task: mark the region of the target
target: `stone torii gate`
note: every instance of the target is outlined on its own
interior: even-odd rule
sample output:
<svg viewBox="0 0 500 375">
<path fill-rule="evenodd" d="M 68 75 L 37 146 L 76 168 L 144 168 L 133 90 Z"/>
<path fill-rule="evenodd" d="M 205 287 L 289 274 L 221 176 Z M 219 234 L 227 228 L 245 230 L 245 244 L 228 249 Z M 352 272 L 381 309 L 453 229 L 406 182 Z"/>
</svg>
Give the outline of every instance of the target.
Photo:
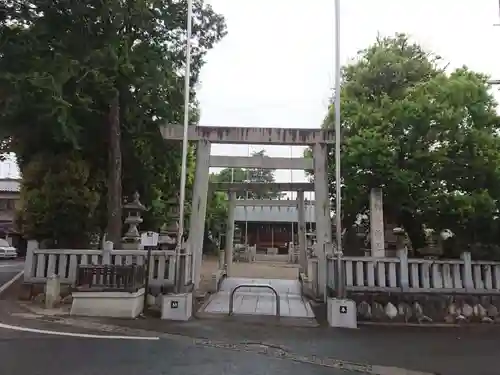
<svg viewBox="0 0 500 375">
<path fill-rule="evenodd" d="M 229 191 L 229 201 L 226 234 L 225 260 L 227 276 L 231 277 L 232 254 L 235 225 L 235 210 L 236 206 L 249 207 L 247 206 L 274 207 L 297 207 L 298 211 L 299 264 L 302 272 L 307 273 L 307 250 L 305 224 L 306 220 L 305 215 L 305 205 L 304 192 L 309 191 L 314 191 L 314 183 L 264 183 L 253 182 L 249 183 L 212 183 L 210 188 L 220 191 Z M 297 200 L 279 200 L 263 199 L 259 200 L 251 199 L 237 199 L 236 192 L 243 190 L 258 193 L 289 191 L 293 191 L 297 192 Z M 262 163 L 262 165 L 255 168 L 270 169 L 275 169 L 270 167 L 271 163 Z M 305 169 L 313 169 L 313 161 L 309 159 L 302 159 L 305 163 L 309 162 L 310 166 Z M 300 165 L 296 165 L 291 169 L 302 169 Z"/>
<path fill-rule="evenodd" d="M 327 171 L 327 145 L 334 143 L 334 131 L 318 129 L 234 127 L 217 127 L 191 126 L 188 130 L 188 141 L 196 142 L 197 150 L 195 179 L 192 197 L 192 208 L 188 243 L 193 255 L 193 281 L 195 289 L 199 287 L 208 190 L 209 186 L 209 167 L 291 169 L 313 169 L 314 175 L 316 237 L 317 241 L 316 254 L 320 261 L 319 276 L 320 293 L 326 282 L 326 254 L 327 244 L 331 244 L 332 240 Z M 312 166 L 310 159 L 302 158 L 290 158 L 218 156 L 211 156 L 211 143 L 218 144 L 274 145 L 303 146 L 311 146 L 313 153 Z M 183 125 L 166 125 L 159 128 L 164 139 L 181 141 L 183 137 Z M 277 186 L 283 191 L 289 191 L 291 186 Z M 310 185 L 301 189 L 291 189 L 297 191 L 309 190 Z M 235 193 L 230 195 L 230 201 L 235 201 Z M 251 189 L 251 184 L 246 184 L 243 189 Z"/>
<path fill-rule="evenodd" d="M 306 225 L 307 219 L 312 219 L 311 215 L 306 213 L 308 210 L 306 206 L 312 205 L 316 202 L 310 201 L 306 202 L 304 194 L 307 191 L 314 191 L 314 184 L 310 183 L 306 184 L 298 184 L 296 183 L 286 188 L 297 189 L 288 191 L 296 191 L 297 195 L 296 200 L 282 199 L 240 199 L 236 200 L 235 207 L 244 207 L 246 209 L 250 208 L 254 209 L 259 207 L 265 209 L 270 208 L 271 210 L 275 208 L 279 209 L 284 208 L 288 211 L 289 208 L 295 208 L 296 218 L 291 218 L 290 222 L 297 222 L 297 229 L 299 254 L 298 261 L 300 268 L 300 272 L 308 276 L 307 247 L 307 240 Z M 264 189 L 266 193 L 273 190 L 272 187 L 278 184 L 266 184 Z M 290 251 L 294 251 L 294 245 L 289 250 L 289 261 L 294 259 L 294 254 L 290 254 Z M 313 163 L 312 159 L 307 159 L 311 166 L 308 170 L 313 170 Z M 270 190 L 268 186 L 272 186 Z M 275 189 L 279 193 L 280 191 Z"/>
</svg>

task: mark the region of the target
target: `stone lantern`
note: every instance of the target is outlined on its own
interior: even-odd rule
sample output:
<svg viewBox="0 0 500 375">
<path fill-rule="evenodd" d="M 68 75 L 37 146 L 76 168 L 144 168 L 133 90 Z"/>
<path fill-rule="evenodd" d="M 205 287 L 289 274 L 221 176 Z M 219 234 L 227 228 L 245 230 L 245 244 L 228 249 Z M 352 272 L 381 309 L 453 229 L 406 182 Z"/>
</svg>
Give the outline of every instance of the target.
<svg viewBox="0 0 500 375">
<path fill-rule="evenodd" d="M 396 250 L 404 250 L 407 246 L 407 234 L 405 230 L 401 227 L 396 227 L 394 228 L 393 229 L 393 234 L 395 235 L 396 239 Z"/>
<path fill-rule="evenodd" d="M 143 222 L 141 214 L 148 209 L 139 201 L 140 196 L 138 192 L 135 192 L 132 201 L 124 205 L 123 209 L 126 211 L 127 215 L 125 219 L 124 223 L 130 226 L 122 239 L 122 248 L 126 250 L 134 250 L 141 249 L 141 237 L 137 226 Z"/>
<path fill-rule="evenodd" d="M 419 253 L 424 256 L 424 259 L 436 259 L 443 254 L 442 244 L 438 233 L 433 229 L 429 228 L 424 225 L 424 230 L 425 240 L 426 246 L 420 249 L 419 248 Z"/>
</svg>

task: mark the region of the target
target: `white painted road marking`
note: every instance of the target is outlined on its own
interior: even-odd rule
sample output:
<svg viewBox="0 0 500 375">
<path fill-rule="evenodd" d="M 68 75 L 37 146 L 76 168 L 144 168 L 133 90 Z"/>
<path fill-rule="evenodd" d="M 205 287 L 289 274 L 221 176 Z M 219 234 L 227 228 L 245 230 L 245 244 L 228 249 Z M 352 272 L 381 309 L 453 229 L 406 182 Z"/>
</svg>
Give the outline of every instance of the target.
<svg viewBox="0 0 500 375">
<path fill-rule="evenodd" d="M 9 263 L 7 264 L 0 264 L 0 268 L 14 267 L 18 267 L 22 266 L 22 263 Z"/>
<path fill-rule="evenodd" d="M 24 271 L 25 270 L 21 271 L 12 278 L 12 279 L 0 286 L 0 294 L 4 292 L 6 290 L 20 278 L 24 275 Z"/>
<path fill-rule="evenodd" d="M 51 335 L 82 338 L 104 339 L 125 340 L 159 340 L 159 337 L 137 336 L 125 336 L 105 335 L 101 335 L 78 333 L 62 332 L 58 331 L 44 330 L 30 328 L 19 326 L 11 325 L 0 323 L 0 328 L 17 331 L 35 333 Z"/>
</svg>

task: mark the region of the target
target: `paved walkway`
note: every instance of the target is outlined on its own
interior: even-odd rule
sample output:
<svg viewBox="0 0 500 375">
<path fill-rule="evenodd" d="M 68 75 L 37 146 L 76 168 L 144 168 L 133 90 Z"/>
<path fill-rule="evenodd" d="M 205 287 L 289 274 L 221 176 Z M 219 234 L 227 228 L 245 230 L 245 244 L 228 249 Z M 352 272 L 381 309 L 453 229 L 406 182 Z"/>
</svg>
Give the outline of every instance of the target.
<svg viewBox="0 0 500 375">
<path fill-rule="evenodd" d="M 303 318 L 314 318 L 314 314 L 308 302 L 302 298 L 300 284 L 297 280 L 293 280 L 246 278 L 228 278 L 223 281 L 219 292 L 211 296 L 209 301 L 204 309 L 204 313 L 228 314 L 229 310 L 229 300 L 232 290 L 237 286 L 241 284 L 253 284 L 270 285 L 278 292 L 280 303 L 280 315 L 284 317 Z M 234 314 L 259 315 L 276 315 L 276 298 L 273 292 L 269 289 L 254 287 L 243 287 L 236 291 L 234 298 Z"/>
<path fill-rule="evenodd" d="M 252 263 L 242 262 L 234 262 L 232 266 L 232 277 L 249 278 L 274 279 L 278 279 L 297 280 L 299 273 L 299 266 L 295 264 L 264 262 L 256 262 Z M 213 256 L 204 256 L 201 269 L 201 279 L 200 290 L 209 290 L 209 285 L 211 284 L 212 274 L 219 268 L 219 262 L 217 257 Z"/>
</svg>

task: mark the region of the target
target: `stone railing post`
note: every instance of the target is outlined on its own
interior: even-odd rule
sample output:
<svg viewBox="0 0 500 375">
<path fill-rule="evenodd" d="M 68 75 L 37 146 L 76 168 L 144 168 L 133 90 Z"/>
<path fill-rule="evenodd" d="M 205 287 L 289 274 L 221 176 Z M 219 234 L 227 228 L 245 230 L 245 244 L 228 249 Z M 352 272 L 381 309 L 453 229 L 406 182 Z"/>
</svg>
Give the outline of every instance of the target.
<svg viewBox="0 0 500 375">
<path fill-rule="evenodd" d="M 105 241 L 103 245 L 102 253 L 103 259 L 103 264 L 107 265 L 111 264 L 111 259 L 112 261 L 111 255 L 114 245 L 112 241 Z"/>
<path fill-rule="evenodd" d="M 225 267 L 225 253 L 224 249 L 219 249 L 218 256 L 218 268 L 219 270 L 223 270 Z"/>
<path fill-rule="evenodd" d="M 402 291 L 407 291 L 409 288 L 409 276 L 408 255 L 408 250 L 405 246 L 404 248 L 402 248 L 397 251 L 400 262 L 400 283 Z"/>
<path fill-rule="evenodd" d="M 233 254 L 234 250 L 234 236 L 235 228 L 234 223 L 235 215 L 236 199 L 237 199 L 235 191 L 229 191 L 229 198 L 228 216 L 226 230 L 225 258 L 226 273 L 227 277 L 233 276 L 232 275 Z"/>
<path fill-rule="evenodd" d="M 183 288 L 187 285 L 191 284 L 193 280 L 192 277 L 192 273 L 193 265 L 192 258 L 190 258 L 191 249 L 190 246 L 190 242 L 188 241 L 183 241 L 182 249 L 180 256 L 180 257 L 185 259 L 180 263 L 184 267 L 183 278 L 181 286 Z M 184 291 L 183 289 L 182 292 Z"/>
<path fill-rule="evenodd" d="M 34 253 L 39 247 L 38 241 L 34 240 L 28 240 L 27 243 L 27 248 L 24 267 L 24 279 L 27 280 L 32 277 L 33 277 L 34 267 Z"/>
<path fill-rule="evenodd" d="M 317 299 L 319 296 L 319 271 L 318 262 L 319 264 L 318 258 L 314 258 L 310 259 L 310 265 L 311 269 L 309 273 L 310 273 L 311 277 L 311 285 L 313 293 L 313 294 Z"/>
<path fill-rule="evenodd" d="M 346 265 L 345 260 L 342 255 L 335 254 L 327 257 L 327 286 L 333 289 L 334 294 L 336 298 L 346 298 L 347 286 L 346 281 Z"/>
<path fill-rule="evenodd" d="M 48 275 L 47 280 L 45 286 L 45 308 L 48 309 L 54 308 L 55 305 L 60 297 L 60 279 L 59 275 L 51 274 L 53 275 Z"/>
<path fill-rule="evenodd" d="M 472 274 L 472 264 L 471 253 L 469 252 L 465 252 L 461 254 L 461 258 L 464 262 L 463 284 L 465 289 L 469 291 L 474 289 L 474 286 Z"/>
<path fill-rule="evenodd" d="M 288 263 L 294 263 L 294 247 L 292 242 L 291 241 L 288 245 Z"/>
</svg>

